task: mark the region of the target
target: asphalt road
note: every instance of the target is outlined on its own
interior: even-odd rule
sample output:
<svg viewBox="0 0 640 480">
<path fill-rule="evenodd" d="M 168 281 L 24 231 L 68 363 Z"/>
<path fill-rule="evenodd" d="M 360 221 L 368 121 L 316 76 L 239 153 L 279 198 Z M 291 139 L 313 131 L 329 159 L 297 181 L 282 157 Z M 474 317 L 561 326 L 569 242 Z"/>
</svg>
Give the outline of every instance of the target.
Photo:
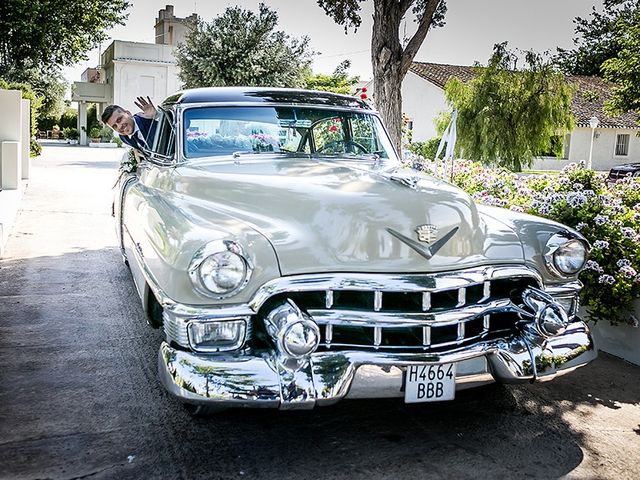
<svg viewBox="0 0 640 480">
<path fill-rule="evenodd" d="M 162 335 L 147 327 L 127 269 L 121 262 L 110 214 L 111 194 L 121 151 L 49 146 L 34 163 L 31 181 L 4 258 L 0 263 L 0 478 L 13 479 L 129 479 L 312 479 L 535 478 L 575 478 L 640 479 L 640 368 L 603 354 L 596 362 L 570 375 L 545 384 L 467 391 L 453 403 L 408 406 L 396 401 L 354 401 L 305 412 L 236 410 L 203 419 L 192 418 L 162 388 L 156 377 L 156 352 Z"/>
</svg>

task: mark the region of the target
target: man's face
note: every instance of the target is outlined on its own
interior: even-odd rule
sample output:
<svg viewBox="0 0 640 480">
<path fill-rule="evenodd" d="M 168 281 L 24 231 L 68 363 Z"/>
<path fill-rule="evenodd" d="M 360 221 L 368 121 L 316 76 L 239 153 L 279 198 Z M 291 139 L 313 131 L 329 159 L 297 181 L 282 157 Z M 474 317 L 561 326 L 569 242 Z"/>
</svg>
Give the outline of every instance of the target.
<svg viewBox="0 0 640 480">
<path fill-rule="evenodd" d="M 108 126 L 112 128 L 116 133 L 123 135 L 128 136 L 132 134 L 134 130 L 134 120 L 132 115 L 129 111 L 121 109 L 117 109 L 106 122 Z"/>
</svg>

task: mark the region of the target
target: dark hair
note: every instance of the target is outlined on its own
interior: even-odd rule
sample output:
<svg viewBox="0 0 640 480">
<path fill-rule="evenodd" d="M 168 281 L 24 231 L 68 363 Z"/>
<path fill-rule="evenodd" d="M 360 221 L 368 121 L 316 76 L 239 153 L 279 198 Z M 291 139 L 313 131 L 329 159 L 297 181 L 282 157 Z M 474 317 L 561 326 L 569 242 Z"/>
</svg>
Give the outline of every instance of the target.
<svg viewBox="0 0 640 480">
<path fill-rule="evenodd" d="M 121 110 L 124 111 L 124 109 L 118 105 L 113 104 L 108 106 L 107 106 L 101 115 L 101 119 L 104 124 L 107 124 L 108 119 L 117 111 Z"/>
</svg>

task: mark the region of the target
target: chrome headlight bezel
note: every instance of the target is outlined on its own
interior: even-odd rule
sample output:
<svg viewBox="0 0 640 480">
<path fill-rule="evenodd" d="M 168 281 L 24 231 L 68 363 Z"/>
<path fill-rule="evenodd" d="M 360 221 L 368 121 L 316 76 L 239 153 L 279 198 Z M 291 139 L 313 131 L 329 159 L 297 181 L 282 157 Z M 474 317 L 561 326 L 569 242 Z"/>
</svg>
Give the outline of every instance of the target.
<svg viewBox="0 0 640 480">
<path fill-rule="evenodd" d="M 577 276 L 584 267 L 588 259 L 589 247 L 586 241 L 571 235 L 567 232 L 561 232 L 551 236 L 547 242 L 545 248 L 544 258 L 547 268 L 554 276 L 562 278 L 569 278 Z M 576 254 L 580 255 L 582 259 L 577 268 L 567 269 L 562 266 L 562 255 L 566 255 L 567 250 L 575 249 Z"/>
<path fill-rule="evenodd" d="M 234 241 L 228 240 L 219 240 L 208 243 L 194 254 L 188 269 L 188 273 L 195 290 L 199 293 L 210 298 L 221 299 L 229 298 L 240 292 L 246 286 L 250 279 L 253 269 L 251 264 L 241 245 Z M 213 291 L 207 287 L 205 282 L 202 277 L 201 267 L 208 258 L 221 254 L 231 254 L 236 256 L 241 260 L 244 267 L 244 272 L 240 281 L 234 287 L 227 289 L 221 288 L 220 291 Z"/>
</svg>

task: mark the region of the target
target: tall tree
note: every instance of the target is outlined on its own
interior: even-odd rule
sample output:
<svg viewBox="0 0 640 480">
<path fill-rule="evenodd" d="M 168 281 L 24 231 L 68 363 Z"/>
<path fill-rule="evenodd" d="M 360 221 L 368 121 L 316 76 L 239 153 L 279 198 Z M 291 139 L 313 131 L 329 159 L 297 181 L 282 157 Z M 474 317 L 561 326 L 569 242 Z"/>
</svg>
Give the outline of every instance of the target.
<svg viewBox="0 0 640 480">
<path fill-rule="evenodd" d="M 304 74 L 310 64 L 313 53 L 308 45 L 309 41 L 307 37 L 295 39 L 276 29 L 278 22 L 277 13 L 260 3 L 258 13 L 236 7 L 229 7 L 211 22 L 199 22 L 187 35 L 184 43 L 178 45 L 176 56 L 180 72 L 180 77 L 186 88 L 210 86 L 231 86 L 235 85 L 295 87 L 304 85 Z"/>
<path fill-rule="evenodd" d="M 575 47 L 569 50 L 559 49 L 554 61 L 561 70 L 567 74 L 578 75 L 601 76 L 601 65 L 607 60 L 616 57 L 622 48 L 619 39 L 615 32 L 619 21 L 627 22 L 632 21 L 635 14 L 640 8 L 640 0 L 603 0 L 603 12 L 598 12 L 594 6 L 589 18 L 576 17 L 574 20 L 576 37 L 573 41 Z"/>
<path fill-rule="evenodd" d="M 610 113 L 617 115 L 629 111 L 640 112 L 640 8 L 635 11 L 633 16 L 629 19 L 623 18 L 618 19 L 614 31 L 614 38 L 620 49 L 615 58 L 610 58 L 603 63 L 602 70 L 606 79 L 614 83 L 612 99 L 606 103 L 606 108 Z"/>
<path fill-rule="evenodd" d="M 24 81 L 22 75 L 25 70 L 35 69 L 46 72 L 59 71 L 60 67 L 70 65 L 87 58 L 86 53 L 107 38 L 105 30 L 117 24 L 122 24 L 127 16 L 123 13 L 130 5 L 129 0 L 74 0 L 70 2 L 53 0 L 1 0 L 0 5 L 0 77 L 13 81 Z"/>
<path fill-rule="evenodd" d="M 385 122 L 396 148 L 400 151 L 402 132 L 402 107 L 401 84 L 428 32 L 431 26 L 441 26 L 446 12 L 445 0 L 374 0 L 373 27 L 371 45 L 372 64 L 374 79 L 374 101 Z M 344 25 L 346 33 L 350 27 L 356 29 L 361 25 L 360 13 L 362 0 L 317 0 L 318 3 L 330 17 L 340 25 Z M 401 38 L 400 28 L 402 20 L 409 14 L 414 14 L 417 24 L 417 30 L 410 39 Z"/>
<path fill-rule="evenodd" d="M 323 74 L 313 74 L 310 70 L 305 79 L 305 88 L 315 90 L 327 91 L 344 94 L 349 94 L 353 92 L 354 87 L 359 81 L 359 76 L 349 76 L 348 71 L 351 65 L 350 60 L 345 60 L 339 64 L 331 75 Z"/>
<path fill-rule="evenodd" d="M 448 81 L 444 89 L 448 103 L 457 110 L 458 142 L 466 158 L 496 164 L 517 171 L 531 164 L 535 156 L 561 147 L 553 139 L 573 129 L 574 121 L 571 111 L 572 88 L 567 84 L 563 74 L 555 70 L 550 63 L 534 52 L 525 52 L 525 68 L 516 71 L 518 57 L 508 50 L 506 42 L 494 46 L 494 52 L 486 67 L 477 67 L 477 78 L 465 83 L 455 78 Z"/>
</svg>

